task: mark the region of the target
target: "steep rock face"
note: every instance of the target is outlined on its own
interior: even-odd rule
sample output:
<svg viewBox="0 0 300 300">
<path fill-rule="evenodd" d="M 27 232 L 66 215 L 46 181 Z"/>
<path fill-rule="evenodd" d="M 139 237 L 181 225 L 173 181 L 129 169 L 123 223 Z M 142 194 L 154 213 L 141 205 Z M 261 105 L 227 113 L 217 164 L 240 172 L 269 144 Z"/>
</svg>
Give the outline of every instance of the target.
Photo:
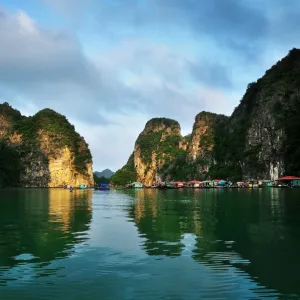
<svg viewBox="0 0 300 300">
<path fill-rule="evenodd" d="M 48 187 L 51 179 L 51 176 L 49 168 L 49 161 L 47 157 L 43 152 L 38 149 L 32 149 L 29 151 L 24 151 L 21 146 L 19 149 L 21 165 L 22 167 L 19 178 L 20 186 L 25 187 Z"/>
<path fill-rule="evenodd" d="M 92 164 L 87 162 L 86 167 L 86 172 L 82 173 L 78 172 L 74 166 L 74 159 L 70 150 L 67 146 L 66 148 L 60 150 L 56 157 L 49 157 L 49 164 L 50 180 L 48 186 L 53 187 L 61 186 L 63 184 L 70 184 L 74 186 L 77 186 L 81 184 L 85 184 L 89 186 L 93 185 L 92 175 L 93 173 Z"/>
<path fill-rule="evenodd" d="M 200 112 L 195 118 L 195 122 L 193 126 L 193 130 L 191 136 L 191 140 L 188 147 L 187 152 L 187 162 L 190 164 L 195 164 L 199 175 L 204 175 L 208 173 L 210 168 L 214 163 L 214 151 L 216 139 L 216 135 L 218 134 L 217 126 L 220 121 L 226 122 L 228 118 L 225 116 L 207 112 Z"/>
<path fill-rule="evenodd" d="M 289 54 L 270 69 L 257 82 L 249 84 L 246 92 L 238 106 L 230 117 L 204 112 L 197 115 L 191 136 L 186 138 L 181 138 L 179 124 L 175 126 L 176 130 L 167 129 L 160 121 L 154 126 L 146 126 L 136 142 L 134 154 L 134 166 L 137 173 L 137 179 L 149 183 L 158 173 L 163 180 L 182 179 L 227 178 L 232 180 L 251 179 L 269 179 L 273 180 L 283 175 L 293 175 L 300 176 L 300 49 L 292 49 Z M 164 136 L 169 134 L 170 137 L 177 136 L 176 143 L 169 143 L 169 148 L 164 147 Z M 153 142 L 147 143 L 148 139 Z"/>
<path fill-rule="evenodd" d="M 146 185 L 151 185 L 153 181 L 159 180 L 164 166 L 173 161 L 181 153 L 186 151 L 184 150 L 187 146 L 187 141 L 182 138 L 180 125 L 177 121 L 165 118 L 154 118 L 147 122 L 144 129 L 138 137 L 135 144 L 133 153 L 124 167 L 116 172 L 112 177 L 112 183 L 123 185 L 135 180 L 139 181 Z"/>
<path fill-rule="evenodd" d="M 230 119 L 229 132 L 231 136 L 232 145 L 235 149 L 231 153 L 231 160 L 235 159 L 239 162 L 243 174 L 249 177 L 255 178 L 256 177 L 274 179 L 283 174 L 290 172 L 299 174 L 299 166 L 297 162 L 300 157 L 299 152 L 299 146 L 300 136 L 299 132 L 300 126 L 299 116 L 300 110 L 300 50 L 293 48 L 288 55 L 267 71 L 263 77 L 256 82 L 249 84 L 248 88 L 240 104 L 233 113 Z"/>
<path fill-rule="evenodd" d="M 68 183 L 74 186 L 81 184 L 93 185 L 92 158 L 88 146 L 84 140 L 75 130 L 65 117 L 49 109 L 42 110 L 32 117 L 24 117 L 5 103 L 0 106 L 0 122 L 1 140 L 7 144 L 18 153 L 20 164 L 19 185 L 26 187 L 58 187 Z"/>
<path fill-rule="evenodd" d="M 191 137 L 191 142 L 188 149 L 188 153 L 187 158 L 188 162 L 195 162 L 198 156 L 205 156 L 206 152 L 210 152 L 213 148 L 213 120 L 215 115 L 210 113 L 202 112 L 196 116 Z"/>
<path fill-rule="evenodd" d="M 145 128 L 139 136 L 135 144 L 134 153 L 134 163 L 137 174 L 137 180 L 142 182 L 147 185 L 151 185 L 152 182 L 158 179 L 160 168 L 167 162 L 174 159 L 176 156 L 179 149 L 183 146 L 182 142 L 181 129 L 179 123 L 173 120 L 164 118 L 154 118 L 147 122 Z"/>
</svg>

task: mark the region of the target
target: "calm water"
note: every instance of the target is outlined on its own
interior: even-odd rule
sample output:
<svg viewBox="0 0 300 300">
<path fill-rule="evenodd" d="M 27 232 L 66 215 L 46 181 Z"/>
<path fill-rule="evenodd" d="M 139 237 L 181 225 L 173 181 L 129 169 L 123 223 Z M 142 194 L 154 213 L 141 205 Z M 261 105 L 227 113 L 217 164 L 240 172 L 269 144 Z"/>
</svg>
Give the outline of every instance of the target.
<svg viewBox="0 0 300 300">
<path fill-rule="evenodd" d="M 103 192 L 99 191 L 68 191 L 51 189 L 47 190 L 0 190 L 0 299 L 145 299 L 257 299 L 261 298 L 282 299 L 300 299 L 300 190 L 261 189 L 257 190 L 184 190 L 177 191 L 137 190 Z"/>
</svg>

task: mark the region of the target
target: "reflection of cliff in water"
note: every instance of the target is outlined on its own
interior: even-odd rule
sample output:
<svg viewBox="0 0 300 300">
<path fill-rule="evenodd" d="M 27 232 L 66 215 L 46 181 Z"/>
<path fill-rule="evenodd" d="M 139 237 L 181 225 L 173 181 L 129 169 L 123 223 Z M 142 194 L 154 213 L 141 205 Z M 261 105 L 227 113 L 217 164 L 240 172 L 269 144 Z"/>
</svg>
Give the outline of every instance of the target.
<svg viewBox="0 0 300 300">
<path fill-rule="evenodd" d="M 149 255 L 159 255 L 178 256 L 184 253 L 184 249 L 189 249 L 188 253 L 198 262 L 213 265 L 234 266 L 245 271 L 269 289 L 278 289 L 283 293 L 300 293 L 297 271 L 300 264 L 300 241 L 299 237 L 300 229 L 300 207 L 299 202 L 300 190 L 261 189 L 256 191 L 246 190 L 237 191 L 233 190 L 204 191 L 200 190 L 178 191 L 149 191 L 145 190 L 128 192 L 136 199 L 132 204 L 129 211 L 130 218 L 134 219 L 139 232 L 145 239 L 142 246 Z"/>
<path fill-rule="evenodd" d="M 211 227 L 211 219 L 207 219 L 201 220 L 199 205 L 198 201 L 194 200 L 190 198 L 190 193 L 185 190 L 171 190 L 165 191 L 153 190 L 137 190 L 128 192 L 137 199 L 130 208 L 129 215 L 134 220 L 141 235 L 146 238 L 143 248 L 150 255 L 158 255 L 179 256 L 185 248 L 185 244 L 183 241 L 184 234 L 191 233 L 200 236 L 205 226 Z M 198 190 L 194 190 L 195 194 L 200 194 L 204 191 Z"/>
<path fill-rule="evenodd" d="M 85 233 L 89 228 L 92 216 L 91 207 L 91 203 L 92 191 L 74 191 L 71 193 L 66 190 L 55 189 L 23 190 L 13 190 L 7 191 L 7 196 L 3 195 L 5 200 L 1 199 L 1 205 L 5 205 L 5 211 L 0 209 L 0 267 L 13 267 L 25 261 L 36 263 L 47 263 L 58 258 L 62 258 L 68 256 L 72 251 L 74 245 L 85 240 Z"/>
</svg>

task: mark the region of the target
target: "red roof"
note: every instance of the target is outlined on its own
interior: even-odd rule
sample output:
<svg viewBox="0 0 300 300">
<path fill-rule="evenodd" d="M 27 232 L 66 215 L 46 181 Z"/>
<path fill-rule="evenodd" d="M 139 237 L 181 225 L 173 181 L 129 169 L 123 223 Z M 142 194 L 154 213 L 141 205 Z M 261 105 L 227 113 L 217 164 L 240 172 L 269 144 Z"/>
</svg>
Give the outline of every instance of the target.
<svg viewBox="0 0 300 300">
<path fill-rule="evenodd" d="M 287 180 L 285 181 L 296 180 L 300 180 L 300 177 L 290 176 L 286 176 L 276 179 L 279 181 L 284 181 Z"/>
</svg>

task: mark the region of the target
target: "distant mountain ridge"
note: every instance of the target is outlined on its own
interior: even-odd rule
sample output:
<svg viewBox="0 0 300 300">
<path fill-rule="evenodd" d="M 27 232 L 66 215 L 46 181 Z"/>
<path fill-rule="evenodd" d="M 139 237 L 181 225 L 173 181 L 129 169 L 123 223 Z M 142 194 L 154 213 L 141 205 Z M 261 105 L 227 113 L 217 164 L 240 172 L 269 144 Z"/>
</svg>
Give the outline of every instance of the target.
<svg viewBox="0 0 300 300">
<path fill-rule="evenodd" d="M 100 177 L 98 178 L 102 177 L 109 178 L 113 175 L 114 175 L 115 172 L 114 172 L 109 169 L 106 169 L 100 172 L 96 171 L 94 172 L 95 176 Z"/>
</svg>

